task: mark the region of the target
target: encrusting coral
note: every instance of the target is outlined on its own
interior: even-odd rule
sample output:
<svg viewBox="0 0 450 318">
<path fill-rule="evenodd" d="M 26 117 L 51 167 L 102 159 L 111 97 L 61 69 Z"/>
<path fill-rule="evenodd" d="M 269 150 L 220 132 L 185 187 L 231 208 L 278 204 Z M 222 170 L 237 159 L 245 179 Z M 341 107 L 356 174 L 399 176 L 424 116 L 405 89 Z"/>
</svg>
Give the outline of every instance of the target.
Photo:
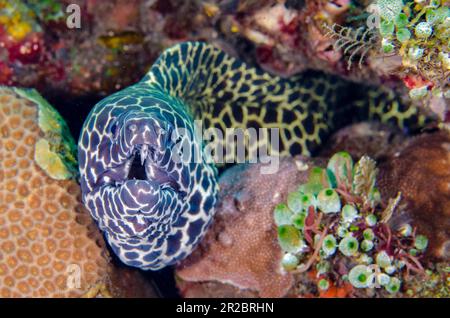
<svg viewBox="0 0 450 318">
<path fill-rule="evenodd" d="M 284 194 L 294 189 L 296 184 L 306 179 L 306 170 L 311 161 L 305 158 L 296 160 L 290 158 L 281 160 L 277 175 L 261 175 L 259 171 L 260 165 L 239 165 L 228 169 L 219 180 L 221 189 L 215 222 L 198 249 L 177 268 L 176 275 L 182 280 L 177 283 L 184 296 L 198 295 L 200 291 L 198 285 L 204 282 L 219 282 L 232 285 L 242 290 L 249 290 L 261 297 L 280 297 L 286 294 L 294 282 L 292 276 L 288 273 L 282 273 L 279 264 L 281 260 L 282 254 L 276 240 L 276 232 L 272 215 L 273 208 L 279 201 L 284 199 Z M 220 292 L 213 289 L 209 294 L 219 296 Z"/>
<path fill-rule="evenodd" d="M 73 156 L 73 141 L 69 134 L 57 137 L 60 132 L 66 133 L 66 127 L 60 116 L 34 91 L 1 87 L 0 92 L 0 291 L 0 297 L 57 297 L 125 295 L 122 287 L 117 290 L 117 284 L 113 282 L 114 271 L 101 234 L 80 201 L 80 190 L 71 169 Z M 48 147 L 45 152 L 38 149 L 44 141 Z M 43 165 L 36 162 L 47 163 Z"/>
<path fill-rule="evenodd" d="M 41 31 L 40 27 L 36 20 L 36 16 L 34 15 L 33 11 L 28 8 L 22 1 L 16 1 L 0 0 L 0 24 L 4 26 L 6 32 L 10 34 L 12 38 L 19 41 L 23 39 L 30 33 L 34 31 Z"/>
<path fill-rule="evenodd" d="M 446 131 L 436 132 L 437 133 L 424 134 L 411 140 L 391 155 L 389 159 L 380 165 L 380 176 L 378 182 L 383 197 L 393 197 L 399 190 L 402 194 L 402 201 L 406 207 L 393 216 L 391 222 L 393 227 L 398 228 L 404 223 L 410 221 L 417 225 L 418 230 L 429 238 L 430 243 L 425 254 L 430 258 L 448 262 L 450 258 L 450 212 L 448 208 L 450 204 L 450 136 Z"/>
</svg>

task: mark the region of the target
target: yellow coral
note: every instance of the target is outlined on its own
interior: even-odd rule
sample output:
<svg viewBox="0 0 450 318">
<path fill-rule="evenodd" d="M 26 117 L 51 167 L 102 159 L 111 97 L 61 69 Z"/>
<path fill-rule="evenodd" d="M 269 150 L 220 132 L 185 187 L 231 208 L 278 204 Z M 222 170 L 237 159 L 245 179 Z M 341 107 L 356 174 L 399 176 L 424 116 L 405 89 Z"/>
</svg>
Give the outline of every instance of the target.
<svg viewBox="0 0 450 318">
<path fill-rule="evenodd" d="M 32 29 L 31 25 L 25 22 L 21 22 L 19 23 L 8 27 L 7 31 L 15 40 L 19 41 L 26 37 L 32 30 Z"/>
<path fill-rule="evenodd" d="M 69 133 L 68 128 L 61 116 L 58 113 L 36 90 L 29 90 L 14 88 L 14 92 L 25 99 L 34 102 L 38 108 L 38 124 L 44 135 L 44 137 L 36 143 L 35 150 L 35 162 L 51 177 L 58 180 L 62 180 L 70 178 L 77 174 L 76 161 L 75 146 L 74 142 Z"/>
<path fill-rule="evenodd" d="M 70 178 L 72 175 L 70 171 L 61 159 L 55 152 L 51 150 L 50 146 L 47 140 L 41 139 L 36 142 L 35 149 L 35 154 L 34 158 L 36 163 L 51 177 L 55 179 L 62 180 Z"/>
<path fill-rule="evenodd" d="M 25 6 L 18 2 L 13 2 L 12 5 L 9 1 L 0 0 L 0 24 L 4 26 L 4 27 L 7 32 L 14 40 L 19 41 L 25 38 L 29 33 L 33 31 L 34 15 L 32 11 Z"/>
</svg>

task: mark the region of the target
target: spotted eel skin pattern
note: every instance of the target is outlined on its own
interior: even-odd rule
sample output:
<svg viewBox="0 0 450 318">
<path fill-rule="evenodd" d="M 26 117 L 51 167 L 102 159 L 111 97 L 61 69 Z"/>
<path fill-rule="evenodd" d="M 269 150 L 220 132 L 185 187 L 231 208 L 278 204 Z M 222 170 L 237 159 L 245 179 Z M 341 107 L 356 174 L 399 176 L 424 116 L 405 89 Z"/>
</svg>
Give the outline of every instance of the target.
<svg viewBox="0 0 450 318">
<path fill-rule="evenodd" d="M 111 95 L 96 104 L 85 122 L 79 141 L 79 163 L 83 201 L 103 232 L 112 249 L 125 264 L 143 269 L 156 270 L 175 263 L 189 255 L 203 236 L 212 220 L 218 192 L 217 173 L 215 166 L 204 159 L 196 162 L 174 160 L 175 154 L 180 152 L 176 145 L 181 142 L 194 152 L 205 149 L 201 139 L 195 134 L 194 119 L 202 120 L 204 128 L 217 127 L 223 131 L 227 128 L 267 127 L 280 129 L 280 146 L 277 152 L 282 155 L 310 155 L 339 124 L 348 123 L 351 118 L 365 118 L 391 122 L 401 127 L 419 126 L 424 120 L 414 107 L 407 107 L 389 94 L 376 89 L 358 86 L 321 73 L 307 72 L 290 79 L 283 79 L 247 65 L 209 44 L 197 42 L 188 42 L 166 49 L 140 82 Z M 137 155 L 145 171 L 145 177 L 136 178 L 132 175 Z M 271 143 L 263 138 L 248 147 L 248 152 Z M 217 139 L 216 144 L 224 146 Z"/>
</svg>

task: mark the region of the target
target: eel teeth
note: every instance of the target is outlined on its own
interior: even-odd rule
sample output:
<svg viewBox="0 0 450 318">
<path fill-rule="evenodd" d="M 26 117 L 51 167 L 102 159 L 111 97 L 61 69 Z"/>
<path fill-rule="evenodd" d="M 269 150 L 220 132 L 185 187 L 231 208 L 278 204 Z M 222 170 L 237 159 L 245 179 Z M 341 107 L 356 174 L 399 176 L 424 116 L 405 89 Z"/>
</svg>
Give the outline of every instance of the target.
<svg viewBox="0 0 450 318">
<path fill-rule="evenodd" d="M 145 145 L 142 145 L 140 152 L 141 165 L 144 165 L 144 163 L 148 155 L 149 151 L 149 146 L 147 144 L 143 144 Z"/>
</svg>

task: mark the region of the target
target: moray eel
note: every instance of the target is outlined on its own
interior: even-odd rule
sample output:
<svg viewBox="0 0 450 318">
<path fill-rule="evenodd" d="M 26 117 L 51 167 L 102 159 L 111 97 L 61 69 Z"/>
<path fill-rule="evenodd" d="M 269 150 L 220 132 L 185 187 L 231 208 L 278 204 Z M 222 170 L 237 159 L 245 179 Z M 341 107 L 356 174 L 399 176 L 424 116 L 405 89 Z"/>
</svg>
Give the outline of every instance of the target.
<svg viewBox="0 0 450 318">
<path fill-rule="evenodd" d="M 274 151 L 282 155 L 310 155 L 323 141 L 331 131 L 353 119 L 374 119 L 393 123 L 401 127 L 420 126 L 424 120 L 415 107 L 407 107 L 392 95 L 378 89 L 355 85 L 335 77 L 315 72 L 306 72 L 293 78 L 283 79 L 247 65 L 209 44 L 197 42 L 186 42 L 165 50 L 141 81 L 109 96 L 96 104 L 84 124 L 79 141 L 79 164 L 83 202 L 103 232 L 112 249 L 125 264 L 147 270 L 156 270 L 175 263 L 189 255 L 203 236 L 212 220 L 217 199 L 218 185 L 216 167 L 203 157 L 199 160 L 175 160 L 176 155 L 180 155 L 180 142 L 193 153 L 205 149 L 202 140 L 195 132 L 194 119 L 202 120 L 204 128 L 215 127 L 223 131 L 228 127 L 240 128 L 257 127 L 279 128 L 280 146 Z M 258 142 L 247 147 L 248 152 L 269 144 L 270 140 L 261 138 Z M 223 146 L 223 141 L 215 140 L 218 146 Z"/>
</svg>

